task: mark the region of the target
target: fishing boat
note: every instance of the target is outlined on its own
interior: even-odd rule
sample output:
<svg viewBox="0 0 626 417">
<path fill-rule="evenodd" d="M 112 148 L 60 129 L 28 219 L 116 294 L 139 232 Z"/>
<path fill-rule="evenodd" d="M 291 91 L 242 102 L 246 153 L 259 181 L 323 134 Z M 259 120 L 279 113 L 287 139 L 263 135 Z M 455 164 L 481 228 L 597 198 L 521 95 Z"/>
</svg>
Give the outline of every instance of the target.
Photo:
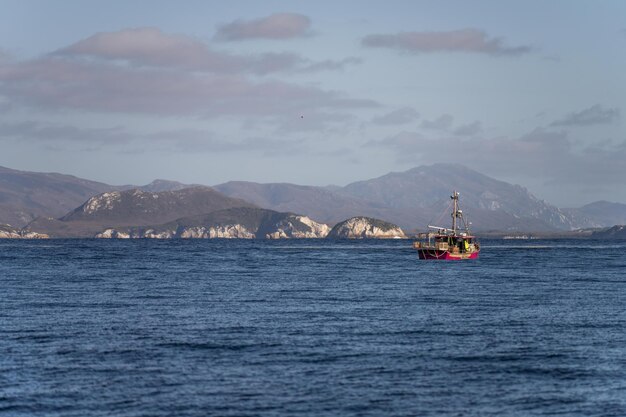
<svg viewBox="0 0 626 417">
<path fill-rule="evenodd" d="M 415 241 L 412 246 L 418 251 L 419 259 L 432 260 L 459 260 L 474 259 L 478 258 L 480 247 L 476 237 L 471 234 L 469 229 L 469 225 L 464 216 L 462 211 L 459 207 L 459 193 L 455 191 L 451 197 L 452 216 L 452 229 L 438 226 L 428 226 L 429 232 L 418 235 L 421 240 Z M 459 221 L 462 222 L 462 227 L 459 227 Z"/>
</svg>

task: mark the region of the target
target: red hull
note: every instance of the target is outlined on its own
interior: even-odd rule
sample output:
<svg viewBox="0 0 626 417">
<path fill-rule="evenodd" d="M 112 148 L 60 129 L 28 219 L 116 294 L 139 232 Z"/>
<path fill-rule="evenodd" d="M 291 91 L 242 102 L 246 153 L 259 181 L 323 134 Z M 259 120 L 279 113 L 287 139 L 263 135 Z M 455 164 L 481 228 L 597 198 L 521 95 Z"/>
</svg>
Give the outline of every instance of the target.
<svg viewBox="0 0 626 417">
<path fill-rule="evenodd" d="M 430 260 L 459 260 L 474 259 L 478 258 L 479 251 L 468 253 L 452 253 L 446 250 L 429 249 L 425 248 L 419 248 L 418 253 L 419 259 Z"/>
</svg>

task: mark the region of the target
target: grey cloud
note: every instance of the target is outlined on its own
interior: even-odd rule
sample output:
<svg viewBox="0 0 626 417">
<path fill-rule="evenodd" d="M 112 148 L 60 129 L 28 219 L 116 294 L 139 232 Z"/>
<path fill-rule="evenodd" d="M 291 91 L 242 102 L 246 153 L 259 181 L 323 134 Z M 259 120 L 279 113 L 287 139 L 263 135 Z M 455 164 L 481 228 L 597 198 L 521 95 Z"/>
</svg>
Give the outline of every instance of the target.
<svg viewBox="0 0 626 417">
<path fill-rule="evenodd" d="M 420 115 L 416 110 L 410 107 L 404 107 L 374 118 L 372 120 L 373 123 L 383 125 L 393 125 L 404 124 L 412 122 L 418 119 Z"/>
<path fill-rule="evenodd" d="M 125 63 L 133 66 L 158 69 L 163 68 L 208 72 L 219 74 L 248 73 L 263 75 L 279 72 L 305 72 L 341 70 L 346 66 L 360 63 L 359 58 L 349 57 L 338 61 L 328 60 L 316 62 L 290 52 L 268 53 L 245 55 L 238 55 L 212 49 L 206 44 L 195 38 L 179 34 L 167 34 L 156 28 L 146 27 L 119 30 L 115 32 L 106 32 L 98 33 L 52 53 L 51 56 L 59 58 L 86 60 L 101 60 L 118 64 Z"/>
<path fill-rule="evenodd" d="M 303 140 L 283 140 L 260 137 L 250 138 L 237 141 L 233 141 L 217 138 L 215 133 L 206 130 L 192 129 L 164 130 L 152 133 L 133 133 L 123 127 L 101 128 L 87 128 L 65 125 L 58 125 L 33 121 L 0 124 L 0 142 L 9 140 L 16 141 L 37 142 L 56 150 L 64 150 L 64 146 L 71 143 L 72 149 L 87 150 L 99 150 L 106 146 L 116 146 L 132 144 L 138 146 L 145 151 L 146 146 L 152 150 L 172 150 L 180 152 L 254 152 L 266 154 L 290 153 L 303 148 Z"/>
<path fill-rule="evenodd" d="M 277 113 L 295 112 L 313 109 L 327 109 L 371 107 L 376 105 L 374 101 L 346 98 L 341 93 L 276 81 L 259 81 L 250 79 L 241 74 L 211 74 L 182 71 L 171 71 L 69 59 L 53 56 L 0 67 L 0 93 L 16 103 L 52 108 L 75 108 L 81 110 L 132 113 L 187 115 L 196 114 L 211 116 L 227 114 L 271 115 Z"/>
<path fill-rule="evenodd" d="M 249 137 L 242 140 L 233 141 L 217 138 L 215 134 L 204 130 L 194 129 L 180 129 L 176 130 L 164 131 L 145 135 L 142 137 L 154 145 L 159 143 L 163 150 L 174 150 L 180 152 L 202 152 L 225 153 L 237 152 L 260 153 L 266 156 L 269 155 L 290 154 L 298 151 L 302 151 L 304 144 L 302 139 L 294 140 L 283 140 L 264 137 Z"/>
<path fill-rule="evenodd" d="M 12 61 L 0 64 L 0 98 L 15 105 L 28 105 L 51 109 L 70 108 L 91 111 L 169 115 L 199 115 L 209 117 L 232 114 L 253 116 L 367 107 L 377 106 L 374 101 L 349 98 L 339 92 L 285 82 L 265 80 L 250 74 L 262 75 L 283 71 L 336 70 L 359 61 L 355 58 L 348 58 L 342 61 L 324 61 L 317 63 L 290 53 L 269 53 L 247 56 L 239 56 L 212 50 L 202 42 L 186 36 L 166 34 L 155 28 L 140 28 L 97 34 L 46 56 L 26 61 Z"/>
<path fill-rule="evenodd" d="M 582 185 L 598 187 L 623 184 L 623 179 L 626 175 L 626 166 L 623 162 L 626 158 L 626 141 L 591 145 L 583 149 L 576 148 L 566 132 L 538 128 L 518 138 L 478 138 L 466 139 L 455 137 L 426 137 L 416 132 L 402 132 L 392 136 L 378 140 L 369 141 L 365 146 L 388 150 L 396 154 L 399 162 L 412 162 L 419 158 L 431 160 L 434 154 L 438 162 L 462 163 L 473 167 L 488 166 L 490 172 L 507 177 L 515 176 L 520 177 L 537 178 L 548 184 L 578 187 Z"/>
<path fill-rule="evenodd" d="M 258 38 L 265 39 L 288 39 L 306 36 L 310 34 L 311 21 L 308 17 L 300 14 L 290 13 L 276 13 L 269 16 L 252 20 L 237 20 L 233 22 L 219 27 L 215 37 L 219 40 L 228 41 L 235 41 Z"/>
<path fill-rule="evenodd" d="M 8 52 L 0 48 L 0 65 L 4 64 L 2 63 L 8 63 L 10 60 L 11 62 L 12 57 Z"/>
<path fill-rule="evenodd" d="M 342 70 L 346 67 L 350 65 L 358 65 L 363 61 L 359 58 L 353 57 L 349 57 L 338 61 L 334 60 L 326 60 L 318 62 L 311 62 L 299 69 L 300 72 L 312 72 L 334 70 Z"/>
<path fill-rule="evenodd" d="M 403 131 L 395 135 L 379 140 L 371 140 L 365 143 L 365 147 L 382 147 L 391 150 L 400 154 L 406 152 L 412 155 L 423 152 L 421 145 L 428 140 L 422 135 L 416 132 Z"/>
<path fill-rule="evenodd" d="M 366 36 L 362 41 L 362 45 L 369 47 L 390 48 L 412 53 L 457 52 L 481 53 L 494 56 L 519 55 L 531 52 L 530 46 L 519 46 L 513 47 L 505 46 L 501 38 L 490 38 L 484 31 L 477 29 L 461 29 L 463 30 L 432 32 L 402 32 L 395 34 L 374 34 Z"/>
<path fill-rule="evenodd" d="M 265 74 L 272 72 L 292 70 L 304 65 L 311 65 L 308 61 L 298 55 L 290 53 L 269 53 L 246 56 L 236 55 L 221 51 L 215 51 L 203 42 L 188 36 L 177 34 L 167 34 L 156 28 L 135 28 L 111 32 L 98 33 L 78 42 L 54 52 L 53 56 L 69 58 L 82 58 L 86 57 L 111 61 L 125 61 L 135 66 L 142 66 L 160 68 L 175 68 L 194 71 L 205 71 L 215 73 L 234 73 L 247 72 Z"/>
<path fill-rule="evenodd" d="M 422 121 L 421 127 L 425 129 L 440 130 L 445 130 L 451 127 L 454 120 L 453 115 L 445 114 L 432 121 L 426 120 Z"/>
<path fill-rule="evenodd" d="M 145 27 L 141 28 L 124 29 L 114 32 L 101 32 L 54 52 L 55 56 L 74 57 L 89 57 L 110 60 L 123 60 L 135 65 L 162 67 L 171 67 L 218 72 L 240 71 L 245 65 L 244 59 L 227 53 L 214 51 L 198 40 L 183 35 L 167 34 L 156 28 Z"/>
<path fill-rule="evenodd" d="M 10 140 L 48 142 L 57 142 L 62 141 L 107 144 L 121 144 L 129 142 L 134 136 L 121 127 L 101 128 L 81 128 L 73 126 L 49 124 L 32 121 L 24 121 L 22 122 L 8 123 L 0 124 L 0 140 Z"/>
<path fill-rule="evenodd" d="M 356 120 L 356 116 L 342 112 L 330 112 L 308 111 L 301 114 L 289 114 L 275 118 L 273 121 L 278 127 L 276 132 L 283 133 L 306 132 L 323 132 L 327 134 L 340 131 L 352 122 Z"/>
<path fill-rule="evenodd" d="M 457 127 L 453 132 L 455 135 L 462 136 L 470 136 L 475 135 L 482 132 L 482 123 L 479 121 L 475 121 L 475 122 Z"/>
<path fill-rule="evenodd" d="M 619 109 L 615 108 L 605 108 L 598 104 L 578 112 L 571 113 L 563 118 L 555 121 L 550 126 L 583 126 L 603 124 L 609 124 L 619 119 L 620 115 Z"/>
</svg>

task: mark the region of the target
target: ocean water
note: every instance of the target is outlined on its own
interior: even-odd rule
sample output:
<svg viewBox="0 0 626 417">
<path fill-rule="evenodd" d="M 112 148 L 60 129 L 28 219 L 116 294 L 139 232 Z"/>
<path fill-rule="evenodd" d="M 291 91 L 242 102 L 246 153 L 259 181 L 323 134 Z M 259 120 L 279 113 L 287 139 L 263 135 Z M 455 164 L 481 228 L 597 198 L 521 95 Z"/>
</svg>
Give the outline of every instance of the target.
<svg viewBox="0 0 626 417">
<path fill-rule="evenodd" d="M 497 416 L 569 415 L 574 416 L 626 416 L 626 242 L 562 241 L 483 241 L 480 260 L 459 262 L 419 261 L 408 241 L 355 241 L 135 240 L 131 241 L 75 240 L 26 241 L 0 240 L 0 415 L 17 416 Z"/>
</svg>

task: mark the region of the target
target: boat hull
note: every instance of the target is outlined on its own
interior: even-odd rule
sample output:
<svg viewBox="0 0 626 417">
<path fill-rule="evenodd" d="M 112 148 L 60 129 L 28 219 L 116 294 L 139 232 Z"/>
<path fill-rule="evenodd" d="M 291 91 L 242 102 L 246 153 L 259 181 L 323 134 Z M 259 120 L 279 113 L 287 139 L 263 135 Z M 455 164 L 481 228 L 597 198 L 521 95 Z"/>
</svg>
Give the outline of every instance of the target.
<svg viewBox="0 0 626 417">
<path fill-rule="evenodd" d="M 426 248 L 417 248 L 419 259 L 430 260 L 461 260 L 474 259 L 478 258 L 479 252 L 480 251 L 476 251 L 467 253 L 452 253 L 447 250 L 442 250 Z"/>
</svg>

